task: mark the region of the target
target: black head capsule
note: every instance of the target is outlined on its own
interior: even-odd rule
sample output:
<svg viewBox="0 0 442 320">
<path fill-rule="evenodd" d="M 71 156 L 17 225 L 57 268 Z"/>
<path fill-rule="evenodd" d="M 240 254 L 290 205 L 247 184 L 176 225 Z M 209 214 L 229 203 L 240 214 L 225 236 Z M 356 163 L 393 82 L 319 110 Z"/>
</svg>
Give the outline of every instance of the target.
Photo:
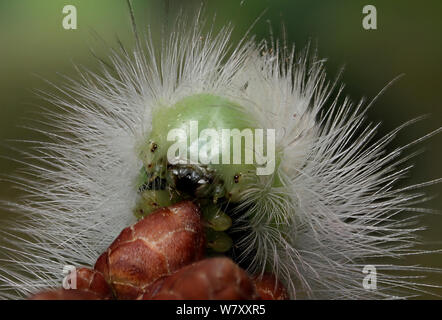
<svg viewBox="0 0 442 320">
<path fill-rule="evenodd" d="M 169 164 L 167 168 L 167 177 L 166 177 L 168 184 L 178 192 L 183 193 L 196 198 L 208 198 L 213 197 L 213 192 L 216 186 L 215 181 L 217 180 L 214 171 L 202 166 L 194 165 L 173 165 Z"/>
</svg>

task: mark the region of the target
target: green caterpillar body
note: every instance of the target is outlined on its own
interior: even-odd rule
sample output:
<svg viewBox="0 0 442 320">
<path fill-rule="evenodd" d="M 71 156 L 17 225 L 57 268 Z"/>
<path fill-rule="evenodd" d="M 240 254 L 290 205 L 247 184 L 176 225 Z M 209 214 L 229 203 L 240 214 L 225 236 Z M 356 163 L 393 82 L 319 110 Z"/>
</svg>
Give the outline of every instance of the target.
<svg viewBox="0 0 442 320">
<path fill-rule="evenodd" d="M 139 219 L 160 207 L 167 206 L 186 199 L 190 199 L 197 202 L 202 209 L 207 226 L 209 246 L 216 251 L 224 252 L 230 249 L 232 242 L 224 231 L 228 230 L 232 224 L 230 217 L 222 211 L 218 203 L 241 203 L 243 191 L 252 184 L 256 183 L 256 165 L 245 161 L 245 143 L 241 143 L 241 159 L 232 160 L 235 150 L 230 136 L 223 136 L 215 151 L 211 150 L 210 159 L 218 159 L 201 164 L 195 156 L 199 150 L 208 149 L 208 141 L 200 137 L 203 131 L 210 128 L 220 132 L 224 129 L 250 130 L 254 135 L 256 124 L 251 121 L 252 117 L 244 112 L 241 107 L 224 98 L 208 94 L 200 94 L 184 98 L 171 107 L 157 108 L 153 115 L 152 130 L 145 144 L 140 149 L 139 153 L 143 163 L 138 183 L 139 200 L 134 212 Z M 170 161 L 171 154 L 170 150 L 179 139 L 187 146 L 183 153 L 187 161 L 174 163 Z M 192 134 L 190 127 L 191 122 L 197 123 L 197 135 Z M 169 132 L 176 129 L 175 139 L 170 139 Z M 227 164 L 222 161 L 228 159 Z M 175 150 L 174 155 L 180 150 Z"/>
</svg>

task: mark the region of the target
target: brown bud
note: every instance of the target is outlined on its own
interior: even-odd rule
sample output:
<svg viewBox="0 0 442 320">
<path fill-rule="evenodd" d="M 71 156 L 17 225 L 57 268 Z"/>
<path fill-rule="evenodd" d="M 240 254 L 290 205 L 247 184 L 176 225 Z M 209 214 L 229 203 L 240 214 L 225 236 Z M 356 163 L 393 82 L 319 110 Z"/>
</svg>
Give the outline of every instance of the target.
<svg viewBox="0 0 442 320">
<path fill-rule="evenodd" d="M 171 276 L 165 277 L 158 280 L 153 284 L 147 288 L 144 294 L 139 296 L 138 299 L 143 300 L 246 300 L 253 300 L 258 298 L 253 282 L 244 271 L 231 260 L 227 258 L 210 258 L 195 263 L 179 270 Z"/>
<path fill-rule="evenodd" d="M 81 268 L 76 271 L 76 289 L 58 289 L 43 291 L 34 295 L 29 298 L 31 300 L 95 300 L 102 299 L 107 300 L 112 298 L 112 293 L 111 289 L 100 272 L 86 268 Z"/>
<path fill-rule="evenodd" d="M 107 251 L 100 256 L 95 265 L 95 269 L 103 273 L 104 277 L 113 289 L 115 296 L 119 299 L 132 299 L 138 297 L 144 290 L 148 286 L 161 277 L 169 275 L 182 267 L 202 258 L 205 250 L 205 241 L 200 211 L 196 205 L 189 201 L 185 201 L 166 208 L 157 210 L 135 224 L 123 230 Z"/>
<path fill-rule="evenodd" d="M 101 272 L 96 270 L 92 270 L 87 268 L 81 268 L 76 271 L 77 273 L 77 290 L 87 291 L 95 294 L 102 299 L 112 299 L 112 292 L 110 287 L 105 280 Z"/>
<path fill-rule="evenodd" d="M 66 290 L 64 289 L 58 289 L 54 290 L 50 290 L 41 292 L 34 295 L 29 298 L 29 300 L 101 300 L 101 297 L 91 292 L 75 289 Z"/>
<path fill-rule="evenodd" d="M 289 298 L 288 294 L 285 288 L 281 283 L 273 274 L 266 273 L 261 276 L 254 277 L 253 280 L 255 284 L 257 292 L 262 300 L 288 300 Z"/>
</svg>

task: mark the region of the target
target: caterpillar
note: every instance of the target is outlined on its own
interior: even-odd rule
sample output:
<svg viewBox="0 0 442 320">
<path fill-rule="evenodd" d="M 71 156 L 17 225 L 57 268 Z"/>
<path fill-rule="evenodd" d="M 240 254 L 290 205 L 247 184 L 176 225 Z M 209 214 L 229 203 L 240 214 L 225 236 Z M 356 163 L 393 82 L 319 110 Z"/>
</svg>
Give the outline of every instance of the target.
<svg viewBox="0 0 442 320">
<path fill-rule="evenodd" d="M 341 98 L 342 90 L 327 79 L 323 61 L 308 51 L 297 53 L 294 48 L 275 41 L 258 41 L 248 34 L 235 44 L 231 38 L 232 27 L 227 26 L 216 32 L 202 19 L 201 10 L 195 18 L 180 17 L 161 45 L 156 45 L 149 32 L 141 34 L 134 28 L 136 44 L 132 49 L 109 50 L 108 61 L 99 60 L 100 73 L 79 69 L 79 80 L 69 79 L 64 86 L 56 85 L 59 95 L 47 95 L 45 99 L 63 111 L 49 113 L 52 129 L 46 133 L 51 140 L 35 150 L 34 156 L 40 164 L 27 167 L 28 176 L 16 177 L 16 184 L 28 194 L 21 201 L 4 204 L 8 209 L 25 216 L 9 229 L 1 232 L 8 243 L 3 249 L 10 258 L 0 274 L 2 298 L 25 297 L 44 288 L 59 286 L 62 265 L 91 265 L 123 229 L 160 208 L 190 200 L 201 208 L 207 240 L 206 254 L 229 256 L 252 274 L 273 273 L 285 286 L 290 297 L 331 299 L 408 297 L 409 291 L 420 292 L 425 285 L 393 273 L 439 271 L 391 263 L 377 265 L 378 290 L 366 290 L 363 286 L 362 267 L 373 258 L 391 259 L 411 254 L 419 226 L 417 213 L 428 212 L 416 206 L 426 200 L 425 194 L 413 190 L 441 181 L 437 180 L 415 186 L 395 187 L 395 182 L 408 172 L 398 168 L 407 158 L 403 147 L 387 153 L 385 148 L 405 125 L 376 140 L 376 127 L 365 123 L 366 105 Z M 274 170 L 268 175 L 257 175 L 260 164 L 243 162 L 226 164 L 172 161 L 168 154 L 174 143 L 167 138 L 171 129 L 182 129 L 188 143 L 181 154 L 190 155 L 208 142 L 199 138 L 204 129 L 249 131 L 252 137 L 259 138 L 259 132 L 274 132 Z M 193 140 L 185 126 L 193 121 L 198 123 L 198 136 Z M 245 155 L 249 150 L 245 143 L 240 145 L 240 154 Z M 252 153 L 255 158 L 263 155 L 253 144 Z M 264 144 L 268 153 L 273 140 Z M 229 147 L 217 150 L 235 152 Z"/>
</svg>

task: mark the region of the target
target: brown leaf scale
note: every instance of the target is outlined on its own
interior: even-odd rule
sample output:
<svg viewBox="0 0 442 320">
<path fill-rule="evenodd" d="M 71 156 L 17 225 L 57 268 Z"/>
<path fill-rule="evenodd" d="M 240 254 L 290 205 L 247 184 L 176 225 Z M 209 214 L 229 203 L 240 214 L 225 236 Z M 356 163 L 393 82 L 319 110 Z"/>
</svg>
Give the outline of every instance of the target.
<svg viewBox="0 0 442 320">
<path fill-rule="evenodd" d="M 76 270 L 76 289 L 71 289 L 67 290 L 62 288 L 53 290 L 42 291 L 30 297 L 29 300 L 103 300 L 108 300 L 113 298 L 111 289 L 105 280 L 102 274 L 96 270 L 92 270 L 88 268 L 80 268 Z"/>
<path fill-rule="evenodd" d="M 72 290 L 59 289 L 51 290 L 40 292 L 30 297 L 29 300 L 101 300 L 102 298 L 100 296 L 88 291 L 77 290 L 71 289 Z"/>
<path fill-rule="evenodd" d="M 245 272 L 231 260 L 227 258 L 210 258 L 194 263 L 183 268 L 171 275 L 160 279 L 147 288 L 144 294 L 139 296 L 138 299 L 145 300 L 178 300 L 182 299 L 187 300 L 253 300 L 258 298 L 252 281 Z"/>
<path fill-rule="evenodd" d="M 88 291 L 93 293 L 97 295 L 103 299 L 112 299 L 112 293 L 111 289 L 105 280 L 103 274 L 95 270 L 92 270 L 88 268 L 81 268 L 76 271 L 77 273 L 77 290 Z"/>
<path fill-rule="evenodd" d="M 125 228 L 110 246 L 98 259 L 93 270 L 86 268 L 77 269 L 77 290 L 67 290 L 61 289 L 41 292 L 29 298 L 36 300 L 75 300 L 110 299 L 114 296 L 119 299 L 168 300 L 188 299 L 193 300 L 242 300 L 246 299 L 281 300 L 290 298 L 284 287 L 272 274 L 265 274 L 261 277 L 249 278 L 245 271 L 228 258 L 214 258 L 202 260 L 205 248 L 204 232 L 198 207 L 191 202 L 183 202 L 173 206 L 157 210 L 131 227 Z"/>
<path fill-rule="evenodd" d="M 112 287 L 117 299 L 129 299 L 136 298 L 142 288 L 146 287 L 159 278 L 169 274 L 193 262 L 200 260 L 203 256 L 205 248 L 205 241 L 201 215 L 198 207 L 190 201 L 185 201 L 169 207 L 157 210 L 135 224 L 123 230 L 109 248 L 96 262 L 95 269 L 103 273 L 106 280 Z"/>
<path fill-rule="evenodd" d="M 262 300 L 288 300 L 289 298 L 288 294 L 285 288 L 281 283 L 273 274 L 266 273 L 260 277 L 254 277 L 253 281 L 254 281 L 257 291 L 260 296 Z"/>
</svg>

